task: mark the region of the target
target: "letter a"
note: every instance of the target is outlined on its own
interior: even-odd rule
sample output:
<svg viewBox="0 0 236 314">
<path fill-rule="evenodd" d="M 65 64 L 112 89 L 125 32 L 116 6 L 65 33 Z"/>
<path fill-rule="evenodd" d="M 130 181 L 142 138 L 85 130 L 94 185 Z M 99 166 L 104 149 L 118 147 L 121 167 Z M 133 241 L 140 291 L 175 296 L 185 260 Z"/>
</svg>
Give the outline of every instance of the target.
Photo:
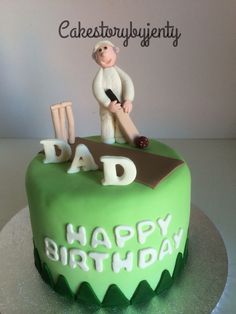
<svg viewBox="0 0 236 314">
<path fill-rule="evenodd" d="M 94 170 L 98 169 L 98 167 L 94 160 L 94 159 L 89 150 L 84 144 L 79 144 L 76 148 L 75 156 L 71 165 L 71 166 L 67 172 L 68 173 L 76 173 L 80 171 L 80 167 L 85 171 Z"/>
</svg>

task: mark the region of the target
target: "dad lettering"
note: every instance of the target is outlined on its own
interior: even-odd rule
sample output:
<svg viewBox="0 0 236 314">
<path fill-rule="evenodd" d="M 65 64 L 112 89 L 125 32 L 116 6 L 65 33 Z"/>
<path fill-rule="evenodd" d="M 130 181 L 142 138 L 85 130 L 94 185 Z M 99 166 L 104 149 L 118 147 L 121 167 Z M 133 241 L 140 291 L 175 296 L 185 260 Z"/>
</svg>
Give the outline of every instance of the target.
<svg viewBox="0 0 236 314">
<path fill-rule="evenodd" d="M 137 173 L 136 167 L 132 160 L 128 158 L 119 156 L 101 156 L 100 160 L 103 162 L 103 167 L 104 177 L 102 181 L 102 185 L 127 185 L 131 183 L 135 180 Z M 45 157 L 44 162 L 45 164 L 52 163 L 59 163 L 69 161 L 72 155 L 71 149 L 69 144 L 64 141 L 57 139 L 47 139 L 40 142 L 44 147 Z M 76 148 L 75 155 L 70 167 L 67 172 L 69 174 L 73 174 L 78 172 L 82 169 L 84 171 L 97 170 L 98 166 L 95 162 L 93 157 L 86 145 L 80 143 Z M 119 165 L 124 169 L 122 176 L 117 176 L 116 166 Z"/>
</svg>

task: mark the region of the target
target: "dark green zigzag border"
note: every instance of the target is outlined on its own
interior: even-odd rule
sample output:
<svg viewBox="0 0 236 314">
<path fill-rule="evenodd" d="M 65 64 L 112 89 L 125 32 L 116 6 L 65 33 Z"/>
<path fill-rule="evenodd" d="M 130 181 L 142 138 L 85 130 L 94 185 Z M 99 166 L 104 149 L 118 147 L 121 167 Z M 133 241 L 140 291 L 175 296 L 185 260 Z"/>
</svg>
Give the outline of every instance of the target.
<svg viewBox="0 0 236 314">
<path fill-rule="evenodd" d="M 48 284 L 57 292 L 62 295 L 79 302 L 80 303 L 105 307 L 122 306 L 127 306 L 131 304 L 135 304 L 144 303 L 150 300 L 153 296 L 158 295 L 169 289 L 172 285 L 174 281 L 179 275 L 186 263 L 188 255 L 188 238 L 185 245 L 184 254 L 178 253 L 176 260 L 174 271 L 172 278 L 168 270 L 164 270 L 159 281 L 155 290 L 152 289 L 146 280 L 141 281 L 137 287 L 130 301 L 127 299 L 119 288 L 119 287 L 114 284 L 110 285 L 102 302 L 100 302 L 89 283 L 85 282 L 81 283 L 75 295 L 72 292 L 68 283 L 66 279 L 63 275 L 59 275 L 56 282 L 54 282 L 49 268 L 46 263 L 42 264 L 37 249 L 34 245 L 34 255 L 35 265 L 37 269 L 44 281 Z"/>
</svg>

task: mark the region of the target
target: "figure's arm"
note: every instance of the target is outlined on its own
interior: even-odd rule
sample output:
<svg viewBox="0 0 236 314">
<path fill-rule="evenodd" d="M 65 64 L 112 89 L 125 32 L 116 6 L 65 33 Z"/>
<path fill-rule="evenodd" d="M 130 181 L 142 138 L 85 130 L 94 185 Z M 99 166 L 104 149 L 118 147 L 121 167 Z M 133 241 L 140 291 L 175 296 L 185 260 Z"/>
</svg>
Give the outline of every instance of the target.
<svg viewBox="0 0 236 314">
<path fill-rule="evenodd" d="M 121 105 L 116 100 L 112 102 L 106 94 L 102 83 L 103 81 L 103 73 L 102 69 L 100 69 L 97 74 L 93 82 L 92 89 L 93 89 L 93 93 L 98 102 L 109 110 L 110 112 L 115 113 L 116 111 L 121 109 Z"/>
<path fill-rule="evenodd" d="M 132 80 L 129 75 L 118 67 L 116 65 L 116 69 L 120 77 L 122 84 L 123 91 L 122 92 L 123 100 L 128 100 L 132 102 L 133 102 L 134 98 L 134 86 Z"/>
<path fill-rule="evenodd" d="M 104 70 L 100 69 L 94 79 L 92 87 L 93 93 L 98 102 L 105 107 L 107 107 L 109 106 L 111 101 L 110 100 L 107 96 L 103 87 L 103 83 L 102 85 L 103 79 L 103 71 Z"/>
<path fill-rule="evenodd" d="M 123 105 L 124 111 L 128 113 L 131 112 L 132 108 L 132 103 L 134 99 L 134 86 L 132 80 L 129 75 L 118 67 L 116 67 L 116 69 L 120 77 L 122 85 L 122 89 Z"/>
</svg>

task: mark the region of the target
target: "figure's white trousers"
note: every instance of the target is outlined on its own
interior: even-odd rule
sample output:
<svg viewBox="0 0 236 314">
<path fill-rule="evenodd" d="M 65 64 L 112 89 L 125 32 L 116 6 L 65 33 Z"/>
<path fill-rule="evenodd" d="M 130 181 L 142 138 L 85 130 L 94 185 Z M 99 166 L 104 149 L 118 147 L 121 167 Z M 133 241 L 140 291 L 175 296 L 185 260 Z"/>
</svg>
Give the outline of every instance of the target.
<svg viewBox="0 0 236 314">
<path fill-rule="evenodd" d="M 105 108 L 100 107 L 101 128 L 101 135 L 103 143 L 112 144 L 115 142 L 120 143 L 124 143 L 126 142 L 119 127 L 117 119 L 116 119 L 114 114 L 110 112 Z"/>
</svg>

